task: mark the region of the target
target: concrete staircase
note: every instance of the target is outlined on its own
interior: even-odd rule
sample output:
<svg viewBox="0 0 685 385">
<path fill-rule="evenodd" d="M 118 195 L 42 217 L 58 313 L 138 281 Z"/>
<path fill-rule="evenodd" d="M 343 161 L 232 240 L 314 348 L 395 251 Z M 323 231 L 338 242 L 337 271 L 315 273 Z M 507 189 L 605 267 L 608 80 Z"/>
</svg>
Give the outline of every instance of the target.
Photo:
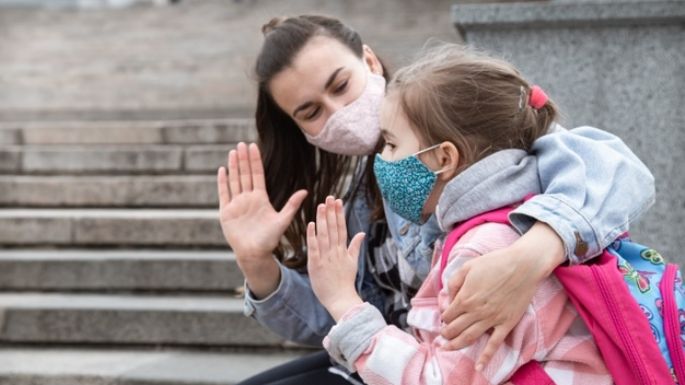
<svg viewBox="0 0 685 385">
<path fill-rule="evenodd" d="M 255 131 L 248 120 L 225 119 L 186 121 L 3 123 L 0 127 L 0 359 L 0 384 L 229 384 L 302 353 L 242 314 L 242 277 L 222 236 L 218 221 L 214 171 L 225 162 L 227 152 L 240 140 L 254 140 Z"/>
</svg>

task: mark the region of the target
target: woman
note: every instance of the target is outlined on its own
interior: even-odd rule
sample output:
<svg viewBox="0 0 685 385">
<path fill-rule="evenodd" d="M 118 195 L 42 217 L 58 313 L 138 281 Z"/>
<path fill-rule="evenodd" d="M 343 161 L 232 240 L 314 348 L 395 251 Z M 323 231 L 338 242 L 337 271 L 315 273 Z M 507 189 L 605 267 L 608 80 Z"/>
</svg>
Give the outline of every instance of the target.
<svg viewBox="0 0 685 385">
<path fill-rule="evenodd" d="M 315 217 L 316 206 L 329 195 L 345 197 L 348 234 L 367 233 L 361 248 L 356 288 L 363 300 L 374 304 L 390 322 L 404 329 L 409 299 L 428 275 L 433 242 L 441 235 L 433 217 L 420 226 L 411 224 L 383 206 L 372 173 L 372 159 L 380 137 L 378 118 L 387 73 L 381 61 L 354 31 L 337 20 L 317 15 L 273 20 L 263 28 L 265 41 L 256 63 L 259 90 L 256 120 L 261 146 L 240 144 L 228 155 L 228 177 L 223 167 L 218 174 L 222 230 L 246 279 L 245 313 L 288 340 L 318 346 L 335 321 L 317 300 L 306 275 L 305 225 Z M 446 324 L 443 333 L 453 349 L 463 347 L 490 330 L 492 336 L 477 363 L 485 363 L 521 317 L 538 284 L 563 262 L 581 263 L 594 256 L 626 228 L 627 224 L 651 204 L 654 196 L 653 178 L 647 169 L 618 138 L 596 129 L 585 129 L 580 136 L 568 130 L 544 136 L 534 143 L 544 192 L 518 208 L 511 219 L 528 231 L 510 247 L 481 257 L 477 265 L 467 266 L 450 284 L 453 303 L 442 316 Z M 347 383 L 331 373 L 329 357 L 323 352 L 293 362 L 248 380 L 242 384 Z M 504 257 L 511 263 L 497 263 Z"/>
</svg>

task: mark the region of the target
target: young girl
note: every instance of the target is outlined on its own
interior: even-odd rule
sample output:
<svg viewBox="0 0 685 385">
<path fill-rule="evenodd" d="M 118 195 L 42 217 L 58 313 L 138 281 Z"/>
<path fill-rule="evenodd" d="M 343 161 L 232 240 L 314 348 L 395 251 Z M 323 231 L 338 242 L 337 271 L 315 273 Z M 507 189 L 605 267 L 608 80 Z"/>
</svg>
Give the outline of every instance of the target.
<svg viewBox="0 0 685 385">
<path fill-rule="evenodd" d="M 447 231 L 479 214 L 522 202 L 526 196 L 541 192 L 535 157 L 529 153 L 533 142 L 555 126 L 556 108 L 539 87 L 529 85 L 510 64 L 452 45 L 446 45 L 434 49 L 417 62 L 399 71 L 389 84 L 381 112 L 381 121 L 385 146 L 376 159 L 374 170 L 383 196 L 394 212 L 412 221 L 419 221 L 435 213 L 441 228 Z M 475 363 L 488 339 L 483 336 L 470 347 L 454 351 L 447 348 L 447 340 L 440 335 L 441 314 L 449 304 L 448 281 L 469 261 L 513 243 L 520 236 L 512 226 L 487 222 L 468 231 L 451 250 L 443 270 L 440 265 L 441 246 L 436 246 L 431 271 L 413 300 L 408 319 L 412 334 L 387 324 L 379 311 L 361 300 L 354 290 L 358 251 L 364 234 L 356 234 L 347 249 L 347 236 L 341 201 L 330 197 L 318 208 L 316 222 L 307 224 L 308 268 L 314 292 L 337 322 L 323 342 L 332 357 L 352 371 L 357 371 L 367 384 L 502 384 L 520 368 L 531 361 L 538 361 L 554 384 L 611 384 L 612 380 L 588 331 L 572 306 L 558 281 L 552 277 L 542 280 L 523 317 L 506 337 L 505 342 L 484 367 Z"/>
</svg>

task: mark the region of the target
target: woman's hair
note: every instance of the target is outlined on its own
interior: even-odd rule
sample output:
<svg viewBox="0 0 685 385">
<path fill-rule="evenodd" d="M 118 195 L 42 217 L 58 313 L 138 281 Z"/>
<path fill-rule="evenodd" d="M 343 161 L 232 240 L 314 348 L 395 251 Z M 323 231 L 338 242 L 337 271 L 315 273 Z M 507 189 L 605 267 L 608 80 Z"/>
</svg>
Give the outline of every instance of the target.
<svg viewBox="0 0 685 385">
<path fill-rule="evenodd" d="M 305 188 L 309 193 L 285 234 L 287 244 L 282 244 L 275 251 L 276 256 L 289 267 L 298 268 L 306 265 L 305 245 L 306 241 L 306 224 L 315 218 L 317 204 L 324 201 L 327 195 L 342 196 L 346 178 L 356 165 L 355 158 L 327 152 L 310 144 L 295 121 L 277 105 L 269 91 L 269 83 L 274 77 L 288 66 L 310 39 L 317 36 L 325 36 L 335 39 L 347 47 L 360 59 L 363 55 L 363 45 L 359 34 L 336 19 L 323 16 L 304 15 L 299 17 L 275 18 L 261 28 L 265 39 L 255 65 L 255 70 L 258 83 L 258 96 L 256 114 L 256 126 L 265 169 L 266 187 L 271 203 L 279 211 L 295 191 Z M 371 206 L 380 208 L 380 195 L 373 179 L 372 164 L 373 157 L 369 156 L 364 170 L 367 180 L 366 196 Z"/>
<path fill-rule="evenodd" d="M 449 141 L 455 144 L 460 154 L 459 171 L 499 150 L 517 148 L 529 151 L 534 141 L 546 133 L 558 114 L 557 108 L 550 99 L 537 111 L 527 103 L 532 87 L 512 64 L 457 44 L 442 43 L 424 50 L 416 61 L 398 71 L 389 83 L 387 92 L 388 96 L 397 97 L 400 107 L 418 136 L 428 145 Z"/>
</svg>

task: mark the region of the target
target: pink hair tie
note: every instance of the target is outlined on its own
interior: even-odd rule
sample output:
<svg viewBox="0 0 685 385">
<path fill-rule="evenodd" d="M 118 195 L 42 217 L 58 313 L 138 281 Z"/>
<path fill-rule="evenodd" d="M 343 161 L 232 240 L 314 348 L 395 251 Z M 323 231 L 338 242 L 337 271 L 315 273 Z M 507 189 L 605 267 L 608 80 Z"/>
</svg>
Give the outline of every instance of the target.
<svg viewBox="0 0 685 385">
<path fill-rule="evenodd" d="M 530 93 L 528 104 L 535 109 L 538 110 L 543 107 L 547 102 L 549 98 L 543 90 L 537 85 L 533 85 L 531 88 Z"/>
</svg>

